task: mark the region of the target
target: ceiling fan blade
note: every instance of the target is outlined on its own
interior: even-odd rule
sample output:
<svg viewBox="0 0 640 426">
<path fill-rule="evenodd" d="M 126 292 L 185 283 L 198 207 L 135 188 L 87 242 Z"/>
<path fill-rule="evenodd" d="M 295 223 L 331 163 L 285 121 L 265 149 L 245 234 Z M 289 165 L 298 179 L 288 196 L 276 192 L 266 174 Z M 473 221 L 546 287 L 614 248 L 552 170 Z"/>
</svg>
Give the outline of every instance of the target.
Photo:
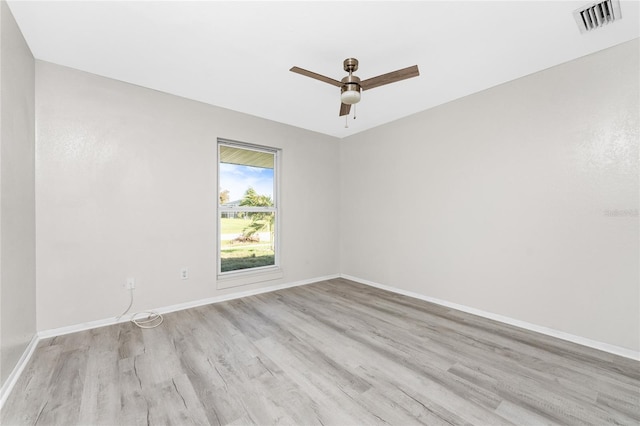
<svg viewBox="0 0 640 426">
<path fill-rule="evenodd" d="M 364 80 L 360 82 L 360 85 L 363 90 L 366 90 L 414 77 L 419 76 L 418 65 L 413 66 L 409 67 L 375 77 Z"/>
<path fill-rule="evenodd" d="M 340 112 L 339 116 L 341 116 L 348 115 L 350 111 L 351 105 L 352 104 L 347 104 L 341 103 Z"/>
<path fill-rule="evenodd" d="M 290 69 L 290 71 L 312 78 L 331 84 L 338 87 L 341 87 L 343 83 L 339 81 L 307 70 L 295 66 Z"/>
</svg>

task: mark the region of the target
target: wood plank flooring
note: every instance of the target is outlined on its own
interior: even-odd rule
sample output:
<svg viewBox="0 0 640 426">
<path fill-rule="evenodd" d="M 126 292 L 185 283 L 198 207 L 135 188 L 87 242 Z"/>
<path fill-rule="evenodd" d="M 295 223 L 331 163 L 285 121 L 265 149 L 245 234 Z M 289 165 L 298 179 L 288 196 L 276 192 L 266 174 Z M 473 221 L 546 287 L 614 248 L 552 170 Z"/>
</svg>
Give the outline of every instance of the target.
<svg viewBox="0 0 640 426">
<path fill-rule="evenodd" d="M 262 425 L 281 424 L 304 425 L 370 425 L 457 424 L 490 425 L 605 424 L 638 425 L 640 421 L 640 363 L 443 307 L 341 279 L 337 279 L 167 314 L 160 328 L 144 330 L 127 323 L 71 334 L 42 341 L 6 403 L 0 418 L 3 425 Z"/>
</svg>

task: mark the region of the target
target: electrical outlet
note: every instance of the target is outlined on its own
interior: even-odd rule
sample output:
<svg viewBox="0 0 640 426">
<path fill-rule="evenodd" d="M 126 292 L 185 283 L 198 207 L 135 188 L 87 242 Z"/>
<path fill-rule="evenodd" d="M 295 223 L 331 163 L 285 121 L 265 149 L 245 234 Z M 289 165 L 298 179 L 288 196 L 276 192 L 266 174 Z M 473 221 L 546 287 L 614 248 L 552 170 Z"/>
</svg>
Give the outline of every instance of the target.
<svg viewBox="0 0 640 426">
<path fill-rule="evenodd" d="M 124 283 L 124 288 L 127 290 L 131 290 L 135 289 L 135 278 L 131 277 L 128 277 L 125 284 Z"/>
<path fill-rule="evenodd" d="M 188 269 L 187 267 L 183 267 L 180 272 L 180 278 L 183 280 L 185 280 L 189 278 Z"/>
</svg>

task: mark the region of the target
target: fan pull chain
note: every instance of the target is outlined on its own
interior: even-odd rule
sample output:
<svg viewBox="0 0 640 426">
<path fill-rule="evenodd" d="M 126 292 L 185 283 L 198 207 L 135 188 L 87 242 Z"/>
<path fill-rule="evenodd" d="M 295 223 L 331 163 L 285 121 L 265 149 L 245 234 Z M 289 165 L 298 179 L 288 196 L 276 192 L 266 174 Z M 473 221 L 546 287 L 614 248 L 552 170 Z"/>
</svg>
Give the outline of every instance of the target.
<svg viewBox="0 0 640 426">
<path fill-rule="evenodd" d="M 356 105 L 358 104 L 354 104 L 353 106 L 354 112 L 353 117 L 354 121 L 357 117 L 356 116 Z"/>
<path fill-rule="evenodd" d="M 350 127 L 348 125 L 348 115 L 345 115 L 345 128 L 346 128 Z"/>
</svg>

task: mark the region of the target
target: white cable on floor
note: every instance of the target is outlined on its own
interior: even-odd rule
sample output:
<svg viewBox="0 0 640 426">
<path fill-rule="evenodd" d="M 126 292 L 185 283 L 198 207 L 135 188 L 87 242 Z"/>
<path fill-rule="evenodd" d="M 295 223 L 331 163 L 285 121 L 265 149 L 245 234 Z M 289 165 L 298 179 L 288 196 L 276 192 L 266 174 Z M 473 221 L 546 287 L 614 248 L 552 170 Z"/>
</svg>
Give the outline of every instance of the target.
<svg viewBox="0 0 640 426">
<path fill-rule="evenodd" d="M 132 322 L 139 327 L 145 329 L 154 328 L 160 325 L 163 321 L 162 315 L 152 311 L 147 311 L 134 314 L 132 316 L 131 322 Z M 147 319 L 137 318 L 135 317 L 141 315 L 147 315 Z"/>
<path fill-rule="evenodd" d="M 145 311 L 143 312 L 131 314 L 131 318 L 130 321 L 140 328 L 147 329 L 154 328 L 162 324 L 163 320 L 162 315 L 153 311 Z M 130 302 L 126 310 L 116 318 L 116 322 L 117 321 L 129 312 L 133 304 L 133 288 L 130 288 Z M 146 319 L 139 316 L 146 315 Z"/>
</svg>

